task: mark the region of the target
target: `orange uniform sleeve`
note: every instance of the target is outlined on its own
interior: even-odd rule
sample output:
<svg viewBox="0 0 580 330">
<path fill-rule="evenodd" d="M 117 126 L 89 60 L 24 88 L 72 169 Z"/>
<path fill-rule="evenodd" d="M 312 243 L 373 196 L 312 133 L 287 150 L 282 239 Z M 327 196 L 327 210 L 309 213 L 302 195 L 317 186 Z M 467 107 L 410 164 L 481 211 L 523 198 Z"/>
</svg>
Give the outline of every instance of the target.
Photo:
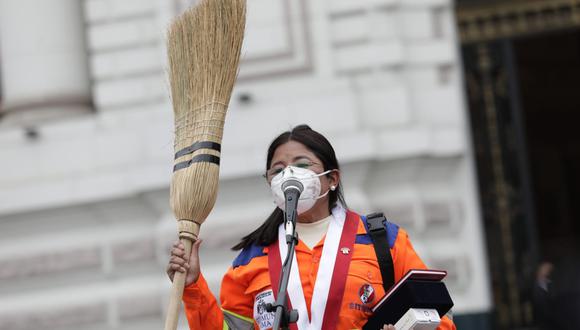
<svg viewBox="0 0 580 330">
<path fill-rule="evenodd" d="M 252 296 L 245 294 L 245 283 L 238 270 L 230 267 L 223 278 L 221 286 L 221 297 L 222 305 L 220 309 L 216 299 L 210 290 L 204 277 L 200 274 L 198 281 L 185 288 L 183 298 L 185 308 L 185 312 L 189 325 L 190 329 L 199 329 L 220 330 L 224 328 L 224 320 L 228 325 L 237 324 L 253 324 L 253 303 Z"/>
<path fill-rule="evenodd" d="M 400 227 L 395 242 L 395 243 L 391 250 L 394 267 L 395 278 L 395 282 L 399 281 L 410 269 L 426 269 L 426 266 L 417 254 L 413 247 L 406 231 L 401 228 Z M 441 320 L 438 330 L 454 330 L 457 328 L 452 321 L 445 315 Z"/>
<path fill-rule="evenodd" d="M 209 288 L 202 274 L 201 274 L 197 281 L 184 288 L 183 300 L 185 309 L 185 313 L 189 324 L 190 329 L 223 329 L 223 315 L 215 298 Z"/>
</svg>

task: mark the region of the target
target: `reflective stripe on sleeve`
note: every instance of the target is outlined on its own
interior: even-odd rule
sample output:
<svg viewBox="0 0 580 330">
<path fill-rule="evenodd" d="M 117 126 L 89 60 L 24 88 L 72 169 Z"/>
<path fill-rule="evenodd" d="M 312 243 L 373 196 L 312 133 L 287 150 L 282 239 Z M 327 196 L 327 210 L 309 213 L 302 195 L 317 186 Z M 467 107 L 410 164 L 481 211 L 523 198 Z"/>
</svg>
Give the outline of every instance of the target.
<svg viewBox="0 0 580 330">
<path fill-rule="evenodd" d="M 226 330 L 254 330 L 254 324 L 253 319 L 222 309 L 224 318 L 224 322 L 223 329 Z"/>
</svg>

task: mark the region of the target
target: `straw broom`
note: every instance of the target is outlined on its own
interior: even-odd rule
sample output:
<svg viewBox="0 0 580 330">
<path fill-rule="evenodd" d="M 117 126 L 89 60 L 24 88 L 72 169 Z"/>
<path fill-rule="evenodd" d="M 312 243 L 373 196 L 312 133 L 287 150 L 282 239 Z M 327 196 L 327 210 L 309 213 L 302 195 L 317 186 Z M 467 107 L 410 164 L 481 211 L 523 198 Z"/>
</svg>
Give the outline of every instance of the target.
<svg viewBox="0 0 580 330">
<path fill-rule="evenodd" d="M 237 75 L 245 22 L 245 0 L 202 0 L 200 4 L 189 9 L 175 20 L 169 28 L 168 37 L 169 74 L 175 122 L 175 151 L 174 168 L 170 192 L 170 203 L 178 224 L 179 237 L 185 248 L 186 256 L 190 255 L 192 243 L 197 239 L 200 228 L 214 205 L 218 187 L 220 148 L 226 111 Z M 164 330 L 176 330 L 186 274 L 175 272 L 166 322 Z"/>
</svg>

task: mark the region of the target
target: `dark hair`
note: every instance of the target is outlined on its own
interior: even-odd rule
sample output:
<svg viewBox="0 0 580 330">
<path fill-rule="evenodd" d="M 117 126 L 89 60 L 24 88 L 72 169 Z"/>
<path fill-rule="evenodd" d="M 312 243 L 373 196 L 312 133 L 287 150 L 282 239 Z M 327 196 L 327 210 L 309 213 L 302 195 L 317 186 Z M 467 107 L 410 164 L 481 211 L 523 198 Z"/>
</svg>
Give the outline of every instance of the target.
<svg viewBox="0 0 580 330">
<path fill-rule="evenodd" d="M 281 134 L 270 144 L 267 155 L 266 170 L 270 167 L 272 159 L 277 148 L 282 145 L 290 141 L 295 141 L 304 145 L 320 159 L 325 171 L 329 170 L 340 169 L 334 150 L 329 142 L 324 136 L 312 129 L 307 125 L 299 125 L 292 129 Z M 276 208 L 265 221 L 262 225 L 242 239 L 232 250 L 240 250 L 255 244 L 263 246 L 267 246 L 276 241 L 278 237 L 278 227 L 283 221 L 283 211 L 278 208 Z M 346 208 L 346 203 L 343 196 L 341 184 L 339 183 L 336 190 L 329 192 L 329 212 L 339 202 Z"/>
</svg>

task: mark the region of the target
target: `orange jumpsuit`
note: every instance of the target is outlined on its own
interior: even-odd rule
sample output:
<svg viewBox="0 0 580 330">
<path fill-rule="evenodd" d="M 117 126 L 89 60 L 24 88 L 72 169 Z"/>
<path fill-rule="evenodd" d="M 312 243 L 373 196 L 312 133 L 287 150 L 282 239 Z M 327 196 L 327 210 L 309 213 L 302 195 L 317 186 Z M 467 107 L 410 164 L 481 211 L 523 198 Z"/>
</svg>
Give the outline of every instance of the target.
<svg viewBox="0 0 580 330">
<path fill-rule="evenodd" d="M 183 298 L 187 318 L 191 329 L 263 329 L 271 314 L 264 311 L 262 305 L 267 297 L 273 303 L 267 253 L 270 248 L 255 245 L 241 251 L 225 275 L 222 281 L 220 299 L 222 303 L 220 307 L 208 287 L 204 278 L 201 274 L 198 281 L 185 288 Z M 381 274 L 372 242 L 361 217 L 355 214 L 359 220 L 341 306 L 338 318 L 337 329 L 361 329 L 371 314 L 370 310 L 385 293 L 382 284 Z M 410 269 L 425 269 L 426 267 L 414 250 L 406 232 L 390 222 L 387 226 L 390 250 L 394 264 L 395 282 L 402 278 Z M 307 309 L 310 314 L 310 305 L 324 241 L 324 238 L 310 250 L 301 240 L 296 247 L 296 256 Z M 438 329 L 455 329 L 455 324 L 445 315 Z M 370 284 L 375 294 L 362 297 L 363 287 L 367 291 Z"/>
</svg>

